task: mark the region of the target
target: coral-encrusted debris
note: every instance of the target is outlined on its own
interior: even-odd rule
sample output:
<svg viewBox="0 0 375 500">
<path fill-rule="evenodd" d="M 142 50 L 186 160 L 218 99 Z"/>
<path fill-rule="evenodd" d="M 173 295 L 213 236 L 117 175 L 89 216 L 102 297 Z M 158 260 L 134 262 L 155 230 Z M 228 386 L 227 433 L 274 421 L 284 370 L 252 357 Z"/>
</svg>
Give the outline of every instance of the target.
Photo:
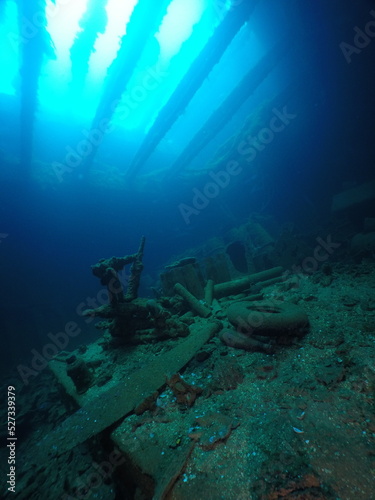
<svg viewBox="0 0 375 500">
<path fill-rule="evenodd" d="M 168 379 L 167 377 L 167 384 L 172 390 L 177 400 L 177 403 L 191 407 L 194 403 L 196 399 L 197 395 L 202 394 L 202 388 L 197 386 L 189 384 L 177 373 Z"/>
<path fill-rule="evenodd" d="M 298 480 L 287 480 L 283 486 L 274 489 L 268 494 L 262 497 L 262 500 L 277 500 L 281 499 L 300 500 L 326 500 L 332 497 L 327 497 L 325 492 L 322 491 L 319 479 L 312 474 L 307 474 Z"/>
</svg>

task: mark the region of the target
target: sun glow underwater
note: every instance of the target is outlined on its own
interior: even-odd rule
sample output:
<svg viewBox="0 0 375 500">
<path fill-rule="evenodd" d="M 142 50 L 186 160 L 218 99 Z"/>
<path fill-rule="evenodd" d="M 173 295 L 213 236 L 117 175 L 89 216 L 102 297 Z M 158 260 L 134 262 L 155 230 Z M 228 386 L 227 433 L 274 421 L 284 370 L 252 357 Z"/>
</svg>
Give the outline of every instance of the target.
<svg viewBox="0 0 375 500">
<path fill-rule="evenodd" d="M 39 83 L 39 100 L 40 112 L 45 114 L 54 113 L 67 116 L 73 114 L 76 118 L 88 121 L 92 119 L 103 91 L 103 85 L 108 69 L 116 58 L 122 38 L 126 33 L 126 26 L 138 1 L 132 0 L 109 0 L 100 4 L 106 8 L 87 9 L 95 3 L 91 0 L 46 0 L 46 29 L 51 39 L 51 51 L 46 54 Z M 157 31 L 149 41 L 133 75 L 129 87 L 139 82 L 150 69 L 156 67 L 160 71 L 167 71 L 172 58 L 177 58 L 182 45 L 191 35 L 194 27 L 201 19 L 208 4 L 208 0 L 173 0 L 169 5 L 166 13 Z M 20 83 L 19 68 L 22 48 L 28 37 L 32 37 L 42 22 L 38 19 L 30 20 L 24 18 L 19 30 L 17 3 L 12 0 L 5 3 L 2 22 L 0 26 L 0 63 L 7 70 L 2 72 L 0 79 L 0 93 L 16 96 L 19 92 Z M 74 65 L 72 48 L 88 21 L 97 31 L 97 36 L 91 51 L 84 79 L 84 86 L 74 85 Z M 207 30 L 201 31 L 189 48 L 189 57 L 174 65 L 173 81 L 177 84 L 184 74 L 211 34 L 212 27 L 207 22 Z M 153 99 L 148 97 L 133 116 L 126 120 L 125 128 L 130 129 L 139 127 L 143 115 L 155 114 L 155 109 L 160 101 L 160 94 Z M 86 65 L 85 56 L 86 47 L 82 46 L 82 65 Z M 79 46 L 73 55 L 79 63 Z M 116 113 L 112 119 L 116 122 Z"/>
</svg>

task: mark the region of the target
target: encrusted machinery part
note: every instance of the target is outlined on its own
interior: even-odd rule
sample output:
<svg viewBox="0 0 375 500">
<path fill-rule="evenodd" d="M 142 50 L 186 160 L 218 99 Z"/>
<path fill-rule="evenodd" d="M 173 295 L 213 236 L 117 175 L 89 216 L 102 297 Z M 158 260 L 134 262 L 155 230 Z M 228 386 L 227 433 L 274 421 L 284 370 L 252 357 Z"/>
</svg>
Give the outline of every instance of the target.
<svg viewBox="0 0 375 500">
<path fill-rule="evenodd" d="M 165 372 L 174 373 L 180 371 L 209 339 L 221 329 L 222 325 L 217 321 L 197 320 L 190 328 L 190 335 L 175 347 L 161 355 L 157 356 L 154 361 L 143 367 L 101 394 L 99 403 L 95 398 L 69 417 L 56 429 L 39 442 L 40 452 L 50 456 L 56 456 L 66 452 L 83 442 L 99 433 L 130 413 L 146 398 L 166 384 Z"/>
</svg>

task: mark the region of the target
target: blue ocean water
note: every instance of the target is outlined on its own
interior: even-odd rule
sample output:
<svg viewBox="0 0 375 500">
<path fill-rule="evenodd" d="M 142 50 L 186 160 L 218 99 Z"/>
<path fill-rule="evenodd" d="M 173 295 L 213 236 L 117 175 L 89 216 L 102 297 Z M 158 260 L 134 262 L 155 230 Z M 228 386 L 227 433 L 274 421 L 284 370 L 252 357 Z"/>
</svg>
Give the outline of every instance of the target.
<svg viewBox="0 0 375 500">
<path fill-rule="evenodd" d="M 144 0 L 1 0 L 0 7 L 0 293 L 1 366 L 4 376 L 21 364 L 29 365 L 34 354 L 72 321 L 81 332 L 69 342 L 68 351 L 97 339 L 100 333 L 80 315 L 84 309 L 98 305 L 99 284 L 90 267 L 102 258 L 135 254 L 142 236 L 146 238 L 139 296 L 152 300 L 161 286 L 159 275 L 167 265 L 183 257 L 210 255 L 195 251 L 218 238 L 230 243 L 234 230 L 256 215 L 277 240 L 285 225 L 305 235 L 306 242 L 340 225 L 331 207 L 335 194 L 373 180 L 374 172 L 375 3 L 371 1 L 282 1 L 166 0 L 155 3 Z M 352 225 L 347 237 L 361 231 L 364 217 L 374 217 L 374 197 L 371 193 L 364 206 L 361 200 L 344 218 Z M 257 272 L 267 266 L 263 261 Z"/>
</svg>

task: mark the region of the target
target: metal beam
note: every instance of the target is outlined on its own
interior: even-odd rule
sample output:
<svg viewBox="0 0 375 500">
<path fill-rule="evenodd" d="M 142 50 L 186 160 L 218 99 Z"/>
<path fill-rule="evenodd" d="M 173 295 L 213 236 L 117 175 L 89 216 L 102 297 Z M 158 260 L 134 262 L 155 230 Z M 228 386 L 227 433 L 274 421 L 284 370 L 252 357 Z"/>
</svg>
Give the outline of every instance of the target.
<svg viewBox="0 0 375 500">
<path fill-rule="evenodd" d="M 172 0 L 140 0 L 134 9 L 126 28 L 126 33 L 122 38 L 121 45 L 116 57 L 109 68 L 104 86 L 104 91 L 91 126 L 91 130 L 102 130 L 104 122 L 108 126 L 133 73 L 150 37 L 156 32 L 166 12 L 168 6 Z M 95 145 L 87 159 L 85 165 L 87 169 L 90 166 L 96 154 L 99 145 Z"/>
<path fill-rule="evenodd" d="M 217 64 L 235 35 L 250 17 L 258 1 L 259 0 L 249 0 L 232 7 L 221 23 L 219 24 L 214 33 L 193 63 L 165 106 L 163 107 L 131 164 L 127 174 L 129 178 L 133 178 L 149 157 L 162 139 L 178 118 L 183 112 L 193 97 L 213 68 Z"/>
<path fill-rule="evenodd" d="M 33 36 L 24 41 L 19 38 L 19 43 L 23 45 L 21 49 L 21 57 L 22 55 L 20 70 L 21 81 L 20 125 L 20 163 L 22 171 L 25 175 L 29 175 L 32 161 L 33 141 L 33 137 L 35 116 L 38 104 L 38 90 L 39 78 L 45 56 L 52 58 L 54 57 L 53 45 L 49 34 L 46 28 L 47 23 L 44 10 L 46 5 L 45 0 L 41 1 L 37 0 L 21 0 L 17 2 L 19 25 L 21 26 L 25 19 L 34 19 L 35 15 L 39 14 L 39 19 L 38 25 L 32 25 Z M 39 24 L 41 16 L 42 18 L 42 25 Z"/>
<path fill-rule="evenodd" d="M 187 146 L 171 167 L 171 176 L 187 167 L 194 157 L 217 135 L 233 116 L 237 111 L 264 80 L 291 47 L 291 38 L 288 36 L 269 51 L 245 76 L 224 101 L 209 118 Z"/>
</svg>

